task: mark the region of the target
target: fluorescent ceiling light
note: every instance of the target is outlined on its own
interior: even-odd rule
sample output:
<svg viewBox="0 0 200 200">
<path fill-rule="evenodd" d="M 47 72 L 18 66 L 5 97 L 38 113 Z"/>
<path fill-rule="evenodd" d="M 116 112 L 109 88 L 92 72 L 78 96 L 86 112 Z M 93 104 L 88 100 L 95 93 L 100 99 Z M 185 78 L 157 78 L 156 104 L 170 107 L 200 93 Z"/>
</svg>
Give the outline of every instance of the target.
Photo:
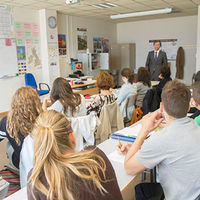
<svg viewBox="0 0 200 200">
<path fill-rule="evenodd" d="M 91 5 L 96 8 L 102 9 L 104 8 L 98 5 Z"/>
<path fill-rule="evenodd" d="M 112 3 L 106 2 L 105 3 L 95 4 L 91 6 L 102 9 L 103 8 L 110 8 L 118 6 L 117 5 Z"/>
<path fill-rule="evenodd" d="M 108 2 L 105 3 L 103 3 L 112 7 L 117 7 L 118 5 Z"/>
<path fill-rule="evenodd" d="M 100 4 L 97 5 L 104 7 L 104 8 L 108 8 L 112 7 L 103 3 Z"/>
<path fill-rule="evenodd" d="M 110 18 L 113 19 L 118 19 L 132 17 L 136 17 L 143 16 L 152 15 L 161 14 L 170 13 L 172 12 L 172 8 L 167 8 L 163 9 L 156 10 L 146 11 L 141 12 L 129 13 L 125 14 L 111 15 Z"/>
</svg>

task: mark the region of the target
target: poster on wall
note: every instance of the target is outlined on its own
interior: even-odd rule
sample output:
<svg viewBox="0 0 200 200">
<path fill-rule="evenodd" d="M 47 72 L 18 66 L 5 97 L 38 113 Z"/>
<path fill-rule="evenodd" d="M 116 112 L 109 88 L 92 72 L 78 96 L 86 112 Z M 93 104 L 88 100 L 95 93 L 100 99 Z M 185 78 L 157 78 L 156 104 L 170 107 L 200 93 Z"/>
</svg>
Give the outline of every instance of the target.
<svg viewBox="0 0 200 200">
<path fill-rule="evenodd" d="M 27 70 L 26 63 L 26 55 L 25 46 L 17 46 L 17 52 L 18 68 L 18 74 L 21 75 L 25 74 Z"/>
<path fill-rule="evenodd" d="M 108 39 L 104 39 L 103 37 L 102 42 L 102 52 L 105 53 L 109 53 L 109 40 Z"/>
<path fill-rule="evenodd" d="M 4 38 L 2 39 L 8 38 L 12 38 L 13 34 L 13 30 L 12 17 L 11 7 L 9 6 L 0 6 L 0 38 Z"/>
<path fill-rule="evenodd" d="M 58 34 L 58 40 L 59 54 L 60 56 L 65 55 L 66 55 L 66 35 L 64 34 Z"/>
<path fill-rule="evenodd" d="M 16 39 L 17 50 L 18 62 L 18 69 L 19 75 L 22 75 L 28 72 L 34 73 L 36 69 L 41 69 L 40 49 L 40 38 L 39 40 L 40 34 L 40 29 L 39 24 L 33 23 L 24 22 L 24 23 L 15 21 L 14 24 L 14 31 Z M 25 59 L 21 61 L 21 55 L 24 55 Z M 40 73 L 42 72 L 37 72 Z"/>
<path fill-rule="evenodd" d="M 93 45 L 94 53 L 101 53 L 102 51 L 102 38 L 100 37 L 94 37 L 93 40 Z"/>
<path fill-rule="evenodd" d="M 177 52 L 178 48 L 177 39 L 163 39 L 161 40 L 160 40 L 162 45 L 161 48 L 162 50 L 166 52 L 168 60 L 171 61 L 175 61 L 176 59 Z M 153 43 L 156 40 L 149 40 L 149 49 L 150 51 L 154 50 Z"/>
<path fill-rule="evenodd" d="M 78 47 L 78 51 L 83 51 L 87 49 L 87 29 L 85 28 L 77 28 L 77 33 Z"/>
</svg>

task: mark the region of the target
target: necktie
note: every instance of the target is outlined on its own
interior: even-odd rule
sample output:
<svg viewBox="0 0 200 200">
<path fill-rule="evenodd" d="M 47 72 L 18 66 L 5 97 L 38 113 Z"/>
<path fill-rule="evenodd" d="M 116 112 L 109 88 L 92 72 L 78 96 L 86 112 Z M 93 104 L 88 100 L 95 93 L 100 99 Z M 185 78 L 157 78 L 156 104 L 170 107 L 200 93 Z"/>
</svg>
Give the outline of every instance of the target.
<svg viewBox="0 0 200 200">
<path fill-rule="evenodd" d="M 157 52 L 155 52 L 154 57 L 154 61 L 156 64 L 157 61 L 157 57 L 158 59 L 157 54 Z"/>
</svg>

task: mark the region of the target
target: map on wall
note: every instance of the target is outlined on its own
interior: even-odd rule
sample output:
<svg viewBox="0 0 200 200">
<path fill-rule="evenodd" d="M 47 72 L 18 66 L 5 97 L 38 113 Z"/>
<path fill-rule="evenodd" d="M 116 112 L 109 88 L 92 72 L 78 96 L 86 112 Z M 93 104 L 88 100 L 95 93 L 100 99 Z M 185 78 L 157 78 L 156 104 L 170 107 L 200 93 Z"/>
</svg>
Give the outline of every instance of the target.
<svg viewBox="0 0 200 200">
<path fill-rule="evenodd" d="M 176 57 L 178 48 L 177 39 L 163 39 L 161 40 L 160 40 L 162 45 L 161 48 L 162 50 L 166 52 L 168 60 L 172 60 L 170 61 L 176 60 Z M 156 40 L 149 40 L 149 49 L 151 52 L 154 48 L 153 47 L 153 42 Z"/>
<path fill-rule="evenodd" d="M 32 46 L 27 46 L 26 50 L 27 54 L 27 62 L 28 68 L 32 69 L 35 68 L 41 67 L 40 52 L 40 46 L 38 45 L 30 45 Z"/>
</svg>

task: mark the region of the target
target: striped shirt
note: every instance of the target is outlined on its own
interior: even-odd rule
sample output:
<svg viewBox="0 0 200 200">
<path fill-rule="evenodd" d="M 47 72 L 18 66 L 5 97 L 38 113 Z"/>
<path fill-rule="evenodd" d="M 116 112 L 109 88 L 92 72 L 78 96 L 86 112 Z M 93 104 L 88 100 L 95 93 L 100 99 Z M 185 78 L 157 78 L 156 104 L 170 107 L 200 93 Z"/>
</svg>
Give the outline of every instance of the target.
<svg viewBox="0 0 200 200">
<path fill-rule="evenodd" d="M 96 112 L 98 117 L 100 116 L 100 113 L 103 106 L 109 104 L 114 103 L 116 100 L 116 96 L 113 94 L 107 95 L 103 95 L 99 94 L 94 100 L 87 108 L 87 114 L 88 114 L 93 111 L 95 111 Z"/>
</svg>

